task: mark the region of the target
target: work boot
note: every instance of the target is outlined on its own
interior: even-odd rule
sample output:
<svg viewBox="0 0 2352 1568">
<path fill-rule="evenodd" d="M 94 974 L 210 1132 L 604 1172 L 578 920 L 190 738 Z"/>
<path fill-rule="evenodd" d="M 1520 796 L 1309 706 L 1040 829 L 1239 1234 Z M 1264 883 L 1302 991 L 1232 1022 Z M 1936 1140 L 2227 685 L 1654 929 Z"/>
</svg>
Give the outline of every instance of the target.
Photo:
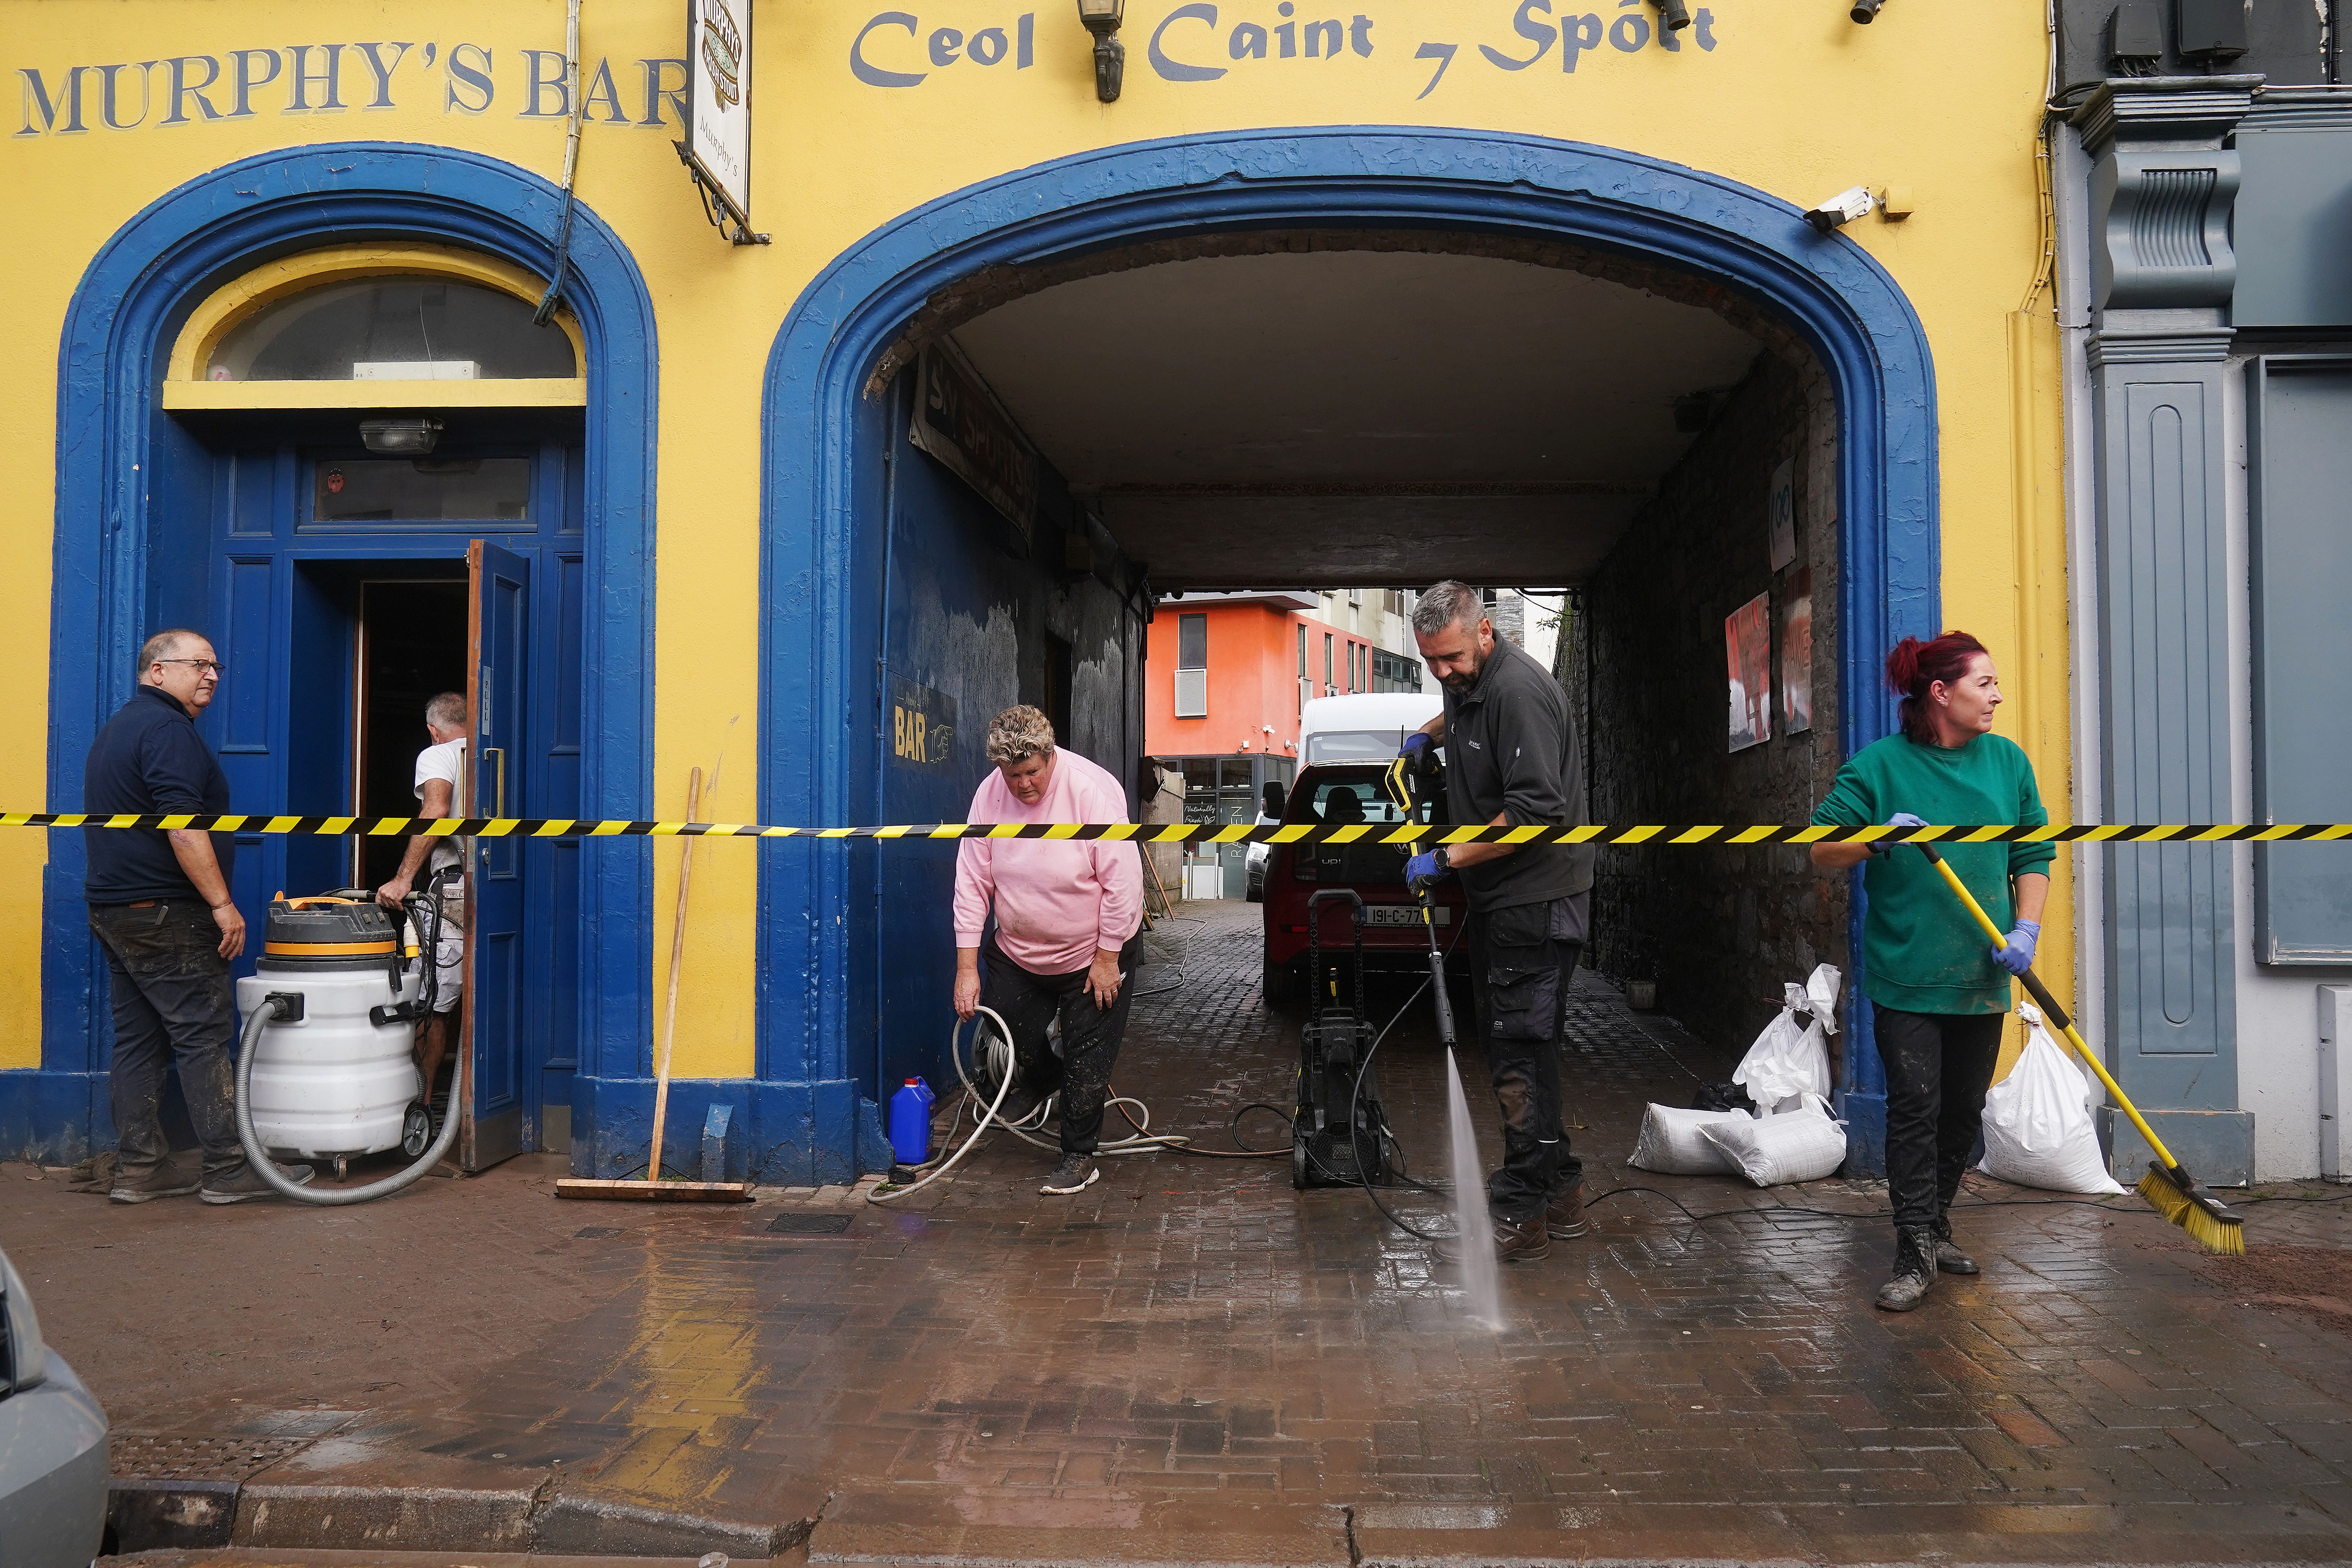
<svg viewBox="0 0 2352 1568">
<path fill-rule="evenodd" d="M 1085 1154 L 1065 1154 L 1040 1191 L 1045 1194 L 1066 1195 L 1079 1193 L 1098 1179 L 1099 1170 L 1092 1157 Z"/>
<path fill-rule="evenodd" d="M 1586 1233 L 1583 1184 L 1580 1181 L 1554 1194 L 1546 1210 L 1546 1227 L 1549 1237 L 1564 1239 L 1578 1239 Z"/>
<path fill-rule="evenodd" d="M 1876 1292 L 1875 1306 L 1890 1311 L 1913 1310 L 1933 1285 L 1936 1276 L 1935 1261 L 1936 1241 L 1932 1227 L 1898 1230 L 1894 1276 Z"/>
<path fill-rule="evenodd" d="M 278 1195 L 277 1189 L 268 1184 L 248 1160 L 233 1173 L 223 1177 L 205 1177 L 200 1196 L 205 1205 L 226 1205 Z M 277 1171 L 295 1185 L 309 1185 L 317 1173 L 311 1166 L 273 1163 Z"/>
<path fill-rule="evenodd" d="M 138 1204 L 156 1198 L 183 1195 L 198 1191 L 198 1178 L 184 1173 L 173 1162 L 167 1158 L 149 1170 L 135 1175 L 118 1170 L 114 1183 L 108 1194 L 110 1199 L 117 1203 Z"/>
<path fill-rule="evenodd" d="M 1948 1214 L 1937 1220 L 1933 1229 L 1935 1263 L 1938 1271 L 1959 1276 L 1974 1276 L 1980 1272 L 1979 1264 L 1954 1243 L 1949 1219 Z"/>
<path fill-rule="evenodd" d="M 1550 1247 L 1550 1238 L 1545 1213 L 1539 1211 L 1523 1221 L 1513 1222 L 1498 1218 L 1494 1221 L 1494 1237 L 1498 1259 L 1505 1262 L 1538 1262 L 1548 1257 Z"/>
</svg>

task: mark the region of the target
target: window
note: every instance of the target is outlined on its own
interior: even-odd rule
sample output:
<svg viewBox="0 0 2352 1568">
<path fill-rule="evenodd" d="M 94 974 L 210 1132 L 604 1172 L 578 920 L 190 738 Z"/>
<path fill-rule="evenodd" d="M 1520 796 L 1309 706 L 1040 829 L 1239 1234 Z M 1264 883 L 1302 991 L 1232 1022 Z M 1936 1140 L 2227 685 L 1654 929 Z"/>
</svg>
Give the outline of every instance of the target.
<svg viewBox="0 0 2352 1568">
<path fill-rule="evenodd" d="M 1352 587 L 1348 590 L 1347 596 L 1349 605 L 1354 608 L 1360 608 L 1363 602 L 1363 591 L 1357 587 Z"/>
<path fill-rule="evenodd" d="M 386 521 L 527 521 L 532 461 L 525 458 L 320 458 L 313 463 L 311 521 L 322 524 Z"/>
<path fill-rule="evenodd" d="M 586 403 L 584 340 L 570 311 L 559 308 L 543 326 L 532 321 L 546 279 L 498 258 L 437 245 L 370 241 L 295 252 L 255 268 L 214 292 L 191 312 L 173 342 L 161 390 L 163 407 L 175 410 L 578 408 Z"/>
<path fill-rule="evenodd" d="M 1174 679 L 1174 716 L 1178 718 L 1205 718 L 1207 714 L 1207 615 L 1190 614 L 1178 616 L 1178 656 Z"/>
<path fill-rule="evenodd" d="M 225 334 L 210 353 L 201 374 L 206 381 L 390 381 L 575 378 L 579 374 L 571 339 L 562 329 L 534 326 L 532 304 L 504 290 L 446 277 L 394 275 L 330 283 L 289 295 L 257 311 Z"/>
<path fill-rule="evenodd" d="M 1371 652 L 1373 690 L 1381 692 L 1419 692 L 1422 689 L 1422 666 L 1419 660 L 1375 647 Z"/>
<path fill-rule="evenodd" d="M 1336 694 L 1335 673 L 1335 635 L 1326 632 L 1323 638 L 1323 682 L 1327 695 Z"/>
</svg>

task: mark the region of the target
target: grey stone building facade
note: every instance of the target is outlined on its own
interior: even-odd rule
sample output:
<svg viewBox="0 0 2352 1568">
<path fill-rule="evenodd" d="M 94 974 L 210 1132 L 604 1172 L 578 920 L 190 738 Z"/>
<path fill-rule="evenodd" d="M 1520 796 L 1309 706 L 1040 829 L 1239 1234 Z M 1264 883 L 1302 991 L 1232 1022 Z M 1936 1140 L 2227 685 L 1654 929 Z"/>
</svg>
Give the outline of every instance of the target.
<svg viewBox="0 0 2352 1568">
<path fill-rule="evenodd" d="M 2352 97 L 2340 87 L 2335 0 L 2067 0 L 2060 6 L 2051 150 L 2066 403 L 2076 821 L 2176 824 L 2352 821 L 2352 732 L 2336 673 L 2352 613 Z M 2211 1182 L 2344 1173 L 2335 1130 L 2347 1106 L 2334 1064 L 2336 1005 L 2352 1026 L 2352 845 L 2178 844 L 2079 848 L 2084 1025 L 2175 1153 Z M 2137 1133 L 2116 1120 L 2114 1168 L 2127 1173 L 2146 1159 Z"/>
</svg>

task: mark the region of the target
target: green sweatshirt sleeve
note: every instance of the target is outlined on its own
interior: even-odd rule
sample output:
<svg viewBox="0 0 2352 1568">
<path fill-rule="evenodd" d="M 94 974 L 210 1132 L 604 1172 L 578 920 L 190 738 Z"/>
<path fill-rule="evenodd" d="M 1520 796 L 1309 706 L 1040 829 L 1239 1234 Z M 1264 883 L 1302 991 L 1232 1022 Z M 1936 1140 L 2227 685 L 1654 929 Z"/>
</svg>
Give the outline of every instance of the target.
<svg viewBox="0 0 2352 1568">
<path fill-rule="evenodd" d="M 2032 767 L 2021 750 L 2015 751 L 2015 758 L 2018 779 L 2018 805 L 2014 822 L 2021 826 L 2035 827 L 2046 826 L 2050 818 L 2039 796 Z M 2010 847 L 2010 873 L 2011 877 L 2036 871 L 2045 875 L 2056 854 L 2056 846 L 2046 842 L 2012 844 Z"/>
</svg>

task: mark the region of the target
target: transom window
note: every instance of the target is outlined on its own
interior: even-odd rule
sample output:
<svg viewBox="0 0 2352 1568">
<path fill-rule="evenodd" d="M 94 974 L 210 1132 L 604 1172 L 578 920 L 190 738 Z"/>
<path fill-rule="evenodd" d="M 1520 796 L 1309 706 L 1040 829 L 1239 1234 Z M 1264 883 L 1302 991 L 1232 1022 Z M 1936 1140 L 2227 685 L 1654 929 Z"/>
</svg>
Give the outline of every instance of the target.
<svg viewBox="0 0 2352 1568">
<path fill-rule="evenodd" d="M 579 374 L 570 337 L 558 327 L 534 325 L 532 304 L 502 290 L 443 276 L 373 277 L 325 285 L 289 296 L 261 309 L 227 332 L 213 350 L 204 374 L 207 381 L 402 381 L 573 378 Z"/>
</svg>

